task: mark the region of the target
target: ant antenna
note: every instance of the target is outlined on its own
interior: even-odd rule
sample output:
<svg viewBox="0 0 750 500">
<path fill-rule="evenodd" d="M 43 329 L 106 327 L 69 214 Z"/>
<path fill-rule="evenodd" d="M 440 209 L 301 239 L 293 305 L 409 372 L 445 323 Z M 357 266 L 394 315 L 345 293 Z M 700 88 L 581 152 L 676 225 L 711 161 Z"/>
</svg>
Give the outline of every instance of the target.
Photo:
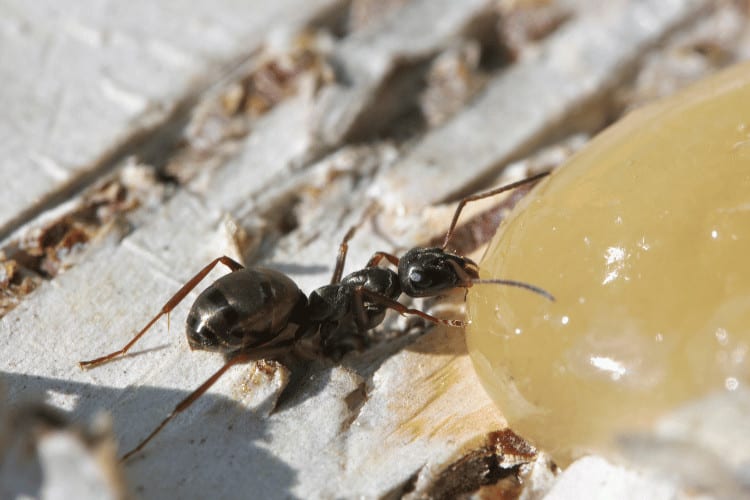
<svg viewBox="0 0 750 500">
<path fill-rule="evenodd" d="M 554 296 L 542 288 L 523 282 L 514 280 L 498 279 L 472 279 L 465 269 L 460 266 L 455 260 L 449 260 L 447 263 L 453 267 L 457 275 L 463 279 L 466 287 L 476 284 L 496 284 L 510 286 L 525 289 L 542 296 L 553 302 L 555 301 Z"/>
<path fill-rule="evenodd" d="M 445 250 L 454 232 L 461 211 L 468 202 L 475 201 L 496 195 L 523 185 L 534 182 L 550 174 L 550 170 L 513 183 L 488 191 L 463 198 L 459 203 L 455 212 L 441 249 Z"/>
<path fill-rule="evenodd" d="M 478 279 L 472 281 L 472 284 L 495 284 L 511 286 L 528 290 L 542 296 L 552 302 L 555 302 L 555 297 L 545 290 L 539 287 L 523 282 L 513 280 L 493 279 Z"/>
</svg>

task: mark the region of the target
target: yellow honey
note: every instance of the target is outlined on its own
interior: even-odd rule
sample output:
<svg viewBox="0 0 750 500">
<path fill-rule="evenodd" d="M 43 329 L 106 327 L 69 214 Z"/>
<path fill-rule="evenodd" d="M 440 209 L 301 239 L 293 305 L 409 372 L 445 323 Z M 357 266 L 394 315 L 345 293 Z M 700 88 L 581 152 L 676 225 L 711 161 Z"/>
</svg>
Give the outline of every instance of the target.
<svg viewBox="0 0 750 500">
<path fill-rule="evenodd" d="M 546 289 L 556 297 L 554 304 L 528 291 L 493 285 L 471 287 L 468 299 L 468 348 L 482 383 L 508 419 L 511 428 L 549 452 L 562 463 L 589 451 L 602 451 L 619 433 L 645 427 L 656 417 L 679 404 L 714 391 L 732 391 L 750 381 L 750 68 L 748 63 L 727 70 L 672 97 L 628 115 L 597 138 L 526 197 L 495 235 L 480 266 L 482 276 L 520 280 Z"/>
</svg>

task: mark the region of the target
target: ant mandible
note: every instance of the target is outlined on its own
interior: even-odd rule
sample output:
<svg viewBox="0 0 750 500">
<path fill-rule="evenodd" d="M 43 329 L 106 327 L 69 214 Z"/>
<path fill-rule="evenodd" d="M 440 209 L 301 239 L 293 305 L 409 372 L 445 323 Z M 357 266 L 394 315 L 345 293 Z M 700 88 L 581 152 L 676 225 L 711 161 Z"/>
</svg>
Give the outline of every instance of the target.
<svg viewBox="0 0 750 500">
<path fill-rule="evenodd" d="M 393 309 L 403 315 L 415 315 L 433 323 L 463 327 L 463 321 L 437 318 L 419 310 L 408 308 L 397 301 L 401 293 L 414 297 L 434 296 L 449 289 L 487 283 L 500 284 L 524 288 L 553 300 L 547 291 L 526 283 L 509 280 L 479 280 L 477 263 L 470 259 L 445 251 L 461 211 L 466 203 L 495 195 L 543 178 L 549 171 L 487 192 L 465 198 L 459 202 L 442 248 L 412 248 L 402 258 L 383 252 L 376 252 L 365 267 L 342 277 L 349 241 L 370 212 L 366 211 L 361 221 L 348 230 L 340 245 L 331 283 L 315 290 L 307 297 L 287 275 L 277 271 L 259 266 L 245 267 L 225 255 L 215 259 L 189 280 L 123 348 L 92 360 L 78 362 L 82 368 L 90 368 L 110 361 L 125 354 L 161 317 L 170 313 L 193 288 L 220 262 L 232 271 L 217 280 L 200 294 L 188 312 L 186 333 L 190 348 L 224 353 L 227 362 L 200 386 L 181 401 L 151 433 L 120 459 L 124 461 L 142 449 L 178 414 L 187 408 L 202 395 L 233 365 L 264 359 L 275 359 L 289 353 L 308 358 L 326 358 L 337 362 L 345 353 L 367 347 L 366 333 L 382 322 L 387 309 Z M 377 265 L 384 258 L 398 268 L 397 272 Z"/>
</svg>

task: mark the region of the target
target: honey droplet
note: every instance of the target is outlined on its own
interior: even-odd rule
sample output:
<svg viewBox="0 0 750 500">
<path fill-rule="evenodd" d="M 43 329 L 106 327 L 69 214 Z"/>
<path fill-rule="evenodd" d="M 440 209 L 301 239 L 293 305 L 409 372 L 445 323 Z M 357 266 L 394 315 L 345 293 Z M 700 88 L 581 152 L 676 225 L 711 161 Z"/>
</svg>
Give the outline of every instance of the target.
<svg viewBox="0 0 750 500">
<path fill-rule="evenodd" d="M 618 433 L 641 428 L 675 406 L 713 391 L 731 391 L 750 382 L 750 91 L 750 65 L 744 63 L 665 100 L 635 112 L 601 134 L 569 162 L 527 196 L 494 237 L 480 266 L 483 278 L 519 279 L 550 291 L 557 299 L 553 304 L 525 290 L 483 284 L 469 289 L 467 345 L 480 379 L 515 431 L 536 443 L 562 463 L 589 451 L 601 451 Z"/>
</svg>

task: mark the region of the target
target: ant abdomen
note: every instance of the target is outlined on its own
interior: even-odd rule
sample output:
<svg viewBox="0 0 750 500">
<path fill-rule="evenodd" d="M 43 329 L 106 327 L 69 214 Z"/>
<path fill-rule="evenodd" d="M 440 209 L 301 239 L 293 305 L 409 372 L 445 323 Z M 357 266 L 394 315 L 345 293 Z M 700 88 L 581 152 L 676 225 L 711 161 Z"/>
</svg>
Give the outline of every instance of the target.
<svg viewBox="0 0 750 500">
<path fill-rule="evenodd" d="M 290 323 L 294 323 L 295 309 L 302 310 L 306 305 L 306 297 L 289 277 L 277 271 L 260 267 L 239 269 L 220 278 L 202 292 L 193 304 L 187 317 L 187 335 L 190 348 L 227 353 L 264 344 L 278 337 Z M 296 327 L 299 323 L 291 325 Z"/>
</svg>

